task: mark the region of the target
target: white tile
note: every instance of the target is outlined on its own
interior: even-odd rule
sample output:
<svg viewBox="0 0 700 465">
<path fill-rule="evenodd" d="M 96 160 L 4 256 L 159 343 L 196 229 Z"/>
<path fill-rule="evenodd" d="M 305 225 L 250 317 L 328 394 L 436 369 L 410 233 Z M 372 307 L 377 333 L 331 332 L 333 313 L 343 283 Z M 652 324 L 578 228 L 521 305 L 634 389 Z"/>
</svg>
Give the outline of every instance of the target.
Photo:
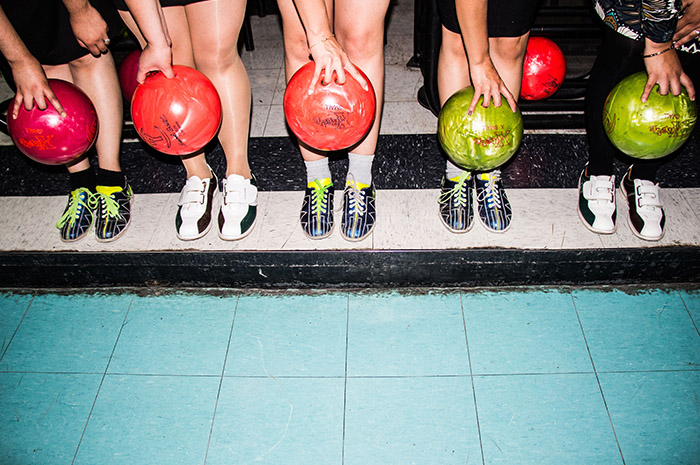
<svg viewBox="0 0 700 465">
<path fill-rule="evenodd" d="M 289 136 L 289 132 L 287 128 L 283 107 L 282 105 L 271 105 L 264 131 L 264 137 L 282 137 Z"/>
<path fill-rule="evenodd" d="M 419 70 L 408 68 L 404 65 L 387 65 L 385 69 L 385 93 L 384 98 L 385 102 L 416 102 L 418 89 L 422 86 L 423 80 L 422 75 Z"/>
<path fill-rule="evenodd" d="M 599 236 L 589 231 L 580 223 L 576 207 L 578 193 L 576 189 L 507 189 L 507 195 L 510 201 L 513 213 L 511 228 L 504 233 L 489 233 L 489 246 L 508 248 L 542 249 L 602 248 L 602 244 Z"/>
<path fill-rule="evenodd" d="M 275 71 L 274 69 L 254 69 L 248 71 L 252 94 L 252 102 L 254 106 L 259 105 L 269 105 L 273 103 L 273 99 L 277 86 L 279 70 Z"/>
<path fill-rule="evenodd" d="M 382 121 L 380 133 L 388 135 L 399 134 L 435 134 L 437 130 L 437 118 L 428 110 L 424 108 L 417 102 L 387 102 L 384 106 Z"/>
</svg>

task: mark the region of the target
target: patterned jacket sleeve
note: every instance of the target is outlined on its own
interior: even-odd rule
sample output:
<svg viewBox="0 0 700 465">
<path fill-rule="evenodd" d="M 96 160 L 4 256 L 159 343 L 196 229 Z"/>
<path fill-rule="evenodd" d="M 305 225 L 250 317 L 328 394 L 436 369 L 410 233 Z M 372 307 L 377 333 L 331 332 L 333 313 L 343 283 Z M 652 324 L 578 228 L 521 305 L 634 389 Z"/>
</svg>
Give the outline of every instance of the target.
<svg viewBox="0 0 700 465">
<path fill-rule="evenodd" d="M 657 43 L 669 42 L 673 37 L 678 19 L 678 15 L 681 7 L 681 0 L 642 0 L 642 9 L 641 13 L 642 31 L 643 36 Z"/>
</svg>

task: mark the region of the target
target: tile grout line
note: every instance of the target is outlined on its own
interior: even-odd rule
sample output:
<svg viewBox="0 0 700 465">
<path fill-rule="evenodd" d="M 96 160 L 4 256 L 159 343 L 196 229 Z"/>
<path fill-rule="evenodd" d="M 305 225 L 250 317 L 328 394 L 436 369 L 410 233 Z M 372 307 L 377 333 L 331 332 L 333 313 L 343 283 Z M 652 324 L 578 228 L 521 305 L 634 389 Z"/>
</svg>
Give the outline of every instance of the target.
<svg viewBox="0 0 700 465">
<path fill-rule="evenodd" d="M 133 294 L 127 308 L 127 310 L 115 341 L 109 358 L 101 379 L 94 399 L 86 420 L 84 427 L 77 445 L 75 453 L 70 465 L 75 463 L 81 445 L 83 440 L 93 412 L 102 387 L 118 343 L 122 333 L 123 329 L 127 323 L 127 322 L 134 299 Z"/>
<path fill-rule="evenodd" d="M 680 292 L 680 291 L 676 290 L 676 291 L 682 302 L 691 321 L 691 322 L 695 328 L 696 332 L 700 335 L 700 331 L 695 321 L 694 320 L 689 308 L 683 297 Z"/>
<path fill-rule="evenodd" d="M 474 405 L 475 415 L 477 425 L 477 429 L 482 461 L 481 459 L 482 465 L 485 465 L 485 460 L 483 448 L 483 444 L 480 426 L 474 379 L 469 345 L 466 324 L 466 319 L 464 310 L 463 293 L 459 292 L 459 297 L 460 305 L 463 321 L 463 327 L 464 333 L 470 373 L 469 377 L 471 382 Z"/>
<path fill-rule="evenodd" d="M 344 465 L 345 440 L 346 432 L 346 418 L 347 396 L 348 365 L 349 330 L 350 293 L 347 294 L 346 311 L 346 337 L 344 377 L 343 409 L 342 431 L 341 454 L 341 465 Z"/>
<path fill-rule="evenodd" d="M 25 318 L 32 304 L 35 297 L 33 294 L 21 318 L 7 344 L 4 348 L 1 356 L 0 354 L 0 362 L 1 362 L 10 346 L 14 338 Z"/>
<path fill-rule="evenodd" d="M 233 314 L 227 347 L 223 364 L 220 379 L 217 395 L 208 438 L 204 460 L 204 465 L 206 464 L 210 447 L 217 410 L 224 378 L 225 368 L 226 368 L 232 334 L 234 328 L 238 304 L 241 296 L 236 296 L 236 303 Z"/>
<path fill-rule="evenodd" d="M 573 307 L 576 314 L 579 325 L 593 370 L 605 408 L 609 421 L 623 465 L 627 464 L 626 463 L 613 422 L 602 387 L 599 377 L 590 349 L 578 310 L 576 304 L 572 290 L 570 293 Z"/>
</svg>

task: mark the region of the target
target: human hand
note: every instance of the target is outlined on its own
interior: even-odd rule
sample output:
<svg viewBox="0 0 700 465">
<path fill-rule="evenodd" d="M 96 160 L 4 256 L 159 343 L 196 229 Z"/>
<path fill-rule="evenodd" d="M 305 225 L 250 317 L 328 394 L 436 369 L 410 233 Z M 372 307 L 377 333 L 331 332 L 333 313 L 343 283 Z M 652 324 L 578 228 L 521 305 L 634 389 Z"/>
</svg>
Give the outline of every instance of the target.
<svg viewBox="0 0 700 465">
<path fill-rule="evenodd" d="M 350 61 L 347 55 L 333 35 L 331 35 L 321 40 L 311 44 L 309 50 L 313 58 L 315 65 L 314 75 L 308 90 L 308 94 L 313 93 L 314 88 L 323 72 L 323 85 L 329 84 L 332 81 L 334 72 L 336 76 L 336 82 L 341 85 L 346 82 L 345 72 L 347 71 L 361 86 L 365 91 L 369 90 L 369 86 L 366 80 L 353 64 Z"/>
<path fill-rule="evenodd" d="M 695 100 L 695 90 L 692 81 L 683 70 L 679 59 L 674 49 L 653 56 L 644 58 L 648 79 L 640 100 L 644 103 L 648 100 L 649 95 L 655 85 L 659 85 L 658 93 L 661 95 L 666 95 L 670 92 L 674 96 L 680 95 L 682 88 L 680 87 L 685 87 L 691 100 Z M 656 53 L 654 47 L 663 46 L 663 44 L 657 44 L 650 46 L 648 41 L 645 50 L 644 55 L 650 55 Z"/>
<path fill-rule="evenodd" d="M 35 58 L 31 57 L 12 66 L 12 72 L 17 88 L 17 92 L 14 99 L 14 105 L 12 115 L 13 120 L 17 118 L 22 104 L 27 111 L 31 110 L 36 102 L 38 110 L 46 110 L 48 100 L 54 108 L 62 117 L 66 117 L 66 112 L 50 87 L 48 81 L 40 64 Z"/>
<path fill-rule="evenodd" d="M 108 29 L 107 24 L 96 9 L 86 2 L 85 6 L 77 9 L 69 8 L 70 23 L 74 34 L 80 45 L 90 51 L 91 55 L 98 56 L 107 52 L 110 41 L 107 33 Z"/>
<path fill-rule="evenodd" d="M 479 97 L 483 95 L 482 107 L 488 107 L 493 99 L 493 103 L 496 107 L 500 107 L 502 103 L 502 96 L 505 98 L 513 112 L 517 112 L 517 105 L 515 99 L 506 86 L 490 60 L 487 63 L 470 65 L 470 73 L 474 94 L 467 113 L 471 116 L 478 103 Z"/>
<path fill-rule="evenodd" d="M 700 35 L 700 0 L 683 0 L 683 12 L 679 18 L 673 39 L 675 47 L 677 48 L 699 37 Z"/>
<path fill-rule="evenodd" d="M 163 73 L 166 78 L 171 78 L 175 76 L 172 67 L 172 54 L 170 46 L 165 44 L 156 47 L 148 43 L 139 56 L 139 65 L 137 73 L 137 82 L 142 83 L 145 79 L 148 72 L 153 71 L 159 71 Z"/>
</svg>

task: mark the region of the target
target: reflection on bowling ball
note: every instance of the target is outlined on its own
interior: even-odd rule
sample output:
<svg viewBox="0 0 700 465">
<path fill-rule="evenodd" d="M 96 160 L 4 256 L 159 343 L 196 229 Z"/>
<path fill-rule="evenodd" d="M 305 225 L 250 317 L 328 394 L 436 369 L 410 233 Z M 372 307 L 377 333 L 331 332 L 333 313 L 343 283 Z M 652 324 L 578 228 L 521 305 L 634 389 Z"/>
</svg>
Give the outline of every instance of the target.
<svg viewBox="0 0 700 465">
<path fill-rule="evenodd" d="M 513 112 L 504 99 L 501 106 L 497 107 L 492 103 L 486 108 L 482 107 L 483 95 L 480 99 L 472 115 L 468 116 L 468 109 L 474 94 L 474 88 L 469 86 L 453 94 L 443 106 L 438 119 L 438 137 L 442 147 L 451 161 L 466 170 L 473 171 L 487 171 L 495 169 L 509 160 L 519 148 L 523 134 L 523 123 L 520 110 Z"/>
</svg>

